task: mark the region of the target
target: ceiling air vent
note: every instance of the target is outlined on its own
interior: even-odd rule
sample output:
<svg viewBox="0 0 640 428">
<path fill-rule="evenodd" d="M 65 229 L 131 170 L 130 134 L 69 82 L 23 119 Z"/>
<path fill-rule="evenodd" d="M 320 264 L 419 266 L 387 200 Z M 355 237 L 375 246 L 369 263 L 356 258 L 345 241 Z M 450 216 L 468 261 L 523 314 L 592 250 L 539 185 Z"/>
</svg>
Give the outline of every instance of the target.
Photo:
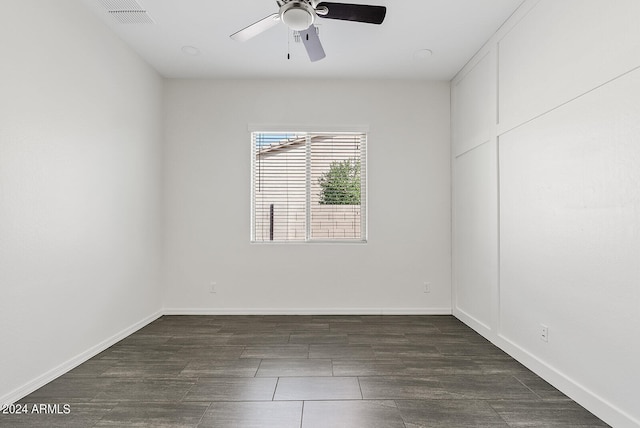
<svg viewBox="0 0 640 428">
<path fill-rule="evenodd" d="M 111 11 L 110 9 L 109 14 L 121 23 L 128 24 L 153 24 L 154 22 L 150 16 L 148 15 L 146 11 L 127 10 L 125 11 Z"/>
<path fill-rule="evenodd" d="M 98 0 L 106 9 L 109 14 L 119 22 L 125 24 L 154 24 L 153 20 L 143 8 L 141 5 L 134 0 Z"/>
</svg>

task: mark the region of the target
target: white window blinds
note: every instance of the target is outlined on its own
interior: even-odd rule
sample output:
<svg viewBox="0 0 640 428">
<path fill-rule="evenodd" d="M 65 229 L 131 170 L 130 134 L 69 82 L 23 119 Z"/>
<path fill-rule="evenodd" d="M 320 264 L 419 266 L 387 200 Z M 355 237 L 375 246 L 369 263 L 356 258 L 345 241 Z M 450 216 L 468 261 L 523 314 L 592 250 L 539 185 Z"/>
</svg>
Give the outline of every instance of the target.
<svg viewBox="0 0 640 428">
<path fill-rule="evenodd" d="M 345 132 L 335 133 L 304 133 L 252 132 L 252 233 L 251 240 L 255 242 L 318 241 L 366 241 L 366 134 Z"/>
</svg>

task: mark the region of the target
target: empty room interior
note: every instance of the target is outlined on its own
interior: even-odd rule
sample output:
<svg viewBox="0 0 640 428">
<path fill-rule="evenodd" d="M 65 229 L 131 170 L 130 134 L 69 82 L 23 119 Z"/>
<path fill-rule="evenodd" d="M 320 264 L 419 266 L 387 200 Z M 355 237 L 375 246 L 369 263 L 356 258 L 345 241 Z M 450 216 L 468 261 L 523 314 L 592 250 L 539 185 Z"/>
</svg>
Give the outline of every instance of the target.
<svg viewBox="0 0 640 428">
<path fill-rule="evenodd" d="M 0 276 L 0 426 L 361 427 L 640 427 L 640 3 L 636 0 L 375 0 L 350 4 L 311 1 L 111 0 L 3 0 L 0 12 Z"/>
</svg>

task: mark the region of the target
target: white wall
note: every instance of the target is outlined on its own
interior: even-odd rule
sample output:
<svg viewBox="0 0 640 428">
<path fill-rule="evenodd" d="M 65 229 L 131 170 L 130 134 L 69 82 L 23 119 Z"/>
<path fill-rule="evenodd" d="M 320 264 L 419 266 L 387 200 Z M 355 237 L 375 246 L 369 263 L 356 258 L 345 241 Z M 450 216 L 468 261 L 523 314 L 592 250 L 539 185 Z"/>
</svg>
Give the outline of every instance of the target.
<svg viewBox="0 0 640 428">
<path fill-rule="evenodd" d="M 165 308 L 171 313 L 390 313 L 450 313 L 450 223 L 449 84 L 384 81 L 192 81 L 170 80 L 166 89 L 166 200 Z M 368 158 L 369 243 L 365 244 L 250 244 L 250 144 L 248 128 L 251 124 L 315 125 L 322 128 L 369 125 Z M 432 283 L 432 293 L 423 293 L 425 280 Z M 210 293 L 210 281 L 217 281 L 217 294 Z"/>
<path fill-rule="evenodd" d="M 640 156 L 640 28 L 637 24 L 640 4 L 634 0 L 607 2 L 596 0 L 528 1 L 453 81 L 454 231 L 454 313 L 605 421 L 616 427 L 640 427 L 637 386 L 640 382 Z M 549 327 L 548 343 L 540 339 L 541 323 Z M 473 110 L 466 101 L 472 96 L 489 93 L 476 99 Z"/>
<path fill-rule="evenodd" d="M 0 403 L 10 402 L 30 392 L 155 316 L 161 308 L 158 272 L 159 265 L 162 80 L 126 48 L 99 20 L 78 1 L 4 0 L 0 17 L 0 38 L 3 42 L 0 80 L 0 324 L 2 331 L 0 362 Z"/>
<path fill-rule="evenodd" d="M 496 108 L 491 106 L 495 103 L 495 80 L 491 77 L 495 72 L 495 56 L 493 52 L 486 52 L 477 57 L 452 84 L 452 129 L 453 207 L 452 211 L 453 231 L 453 271 L 452 304 L 456 314 L 466 320 L 472 320 L 476 329 L 482 329 L 485 336 L 497 322 L 495 314 L 497 310 L 498 242 L 497 141 L 494 135 Z"/>
</svg>

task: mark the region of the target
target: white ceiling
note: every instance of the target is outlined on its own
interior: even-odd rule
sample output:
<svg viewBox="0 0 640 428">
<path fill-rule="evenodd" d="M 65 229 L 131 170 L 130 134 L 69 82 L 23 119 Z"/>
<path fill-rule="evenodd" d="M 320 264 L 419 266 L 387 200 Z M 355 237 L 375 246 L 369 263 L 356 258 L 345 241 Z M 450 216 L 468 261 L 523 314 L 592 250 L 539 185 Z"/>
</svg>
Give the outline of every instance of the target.
<svg viewBox="0 0 640 428">
<path fill-rule="evenodd" d="M 109 14 L 100 0 L 82 0 L 90 6 L 109 27 L 162 75 L 171 78 L 382 78 L 450 80 L 524 0 L 347 0 L 342 2 L 382 5 L 387 7 L 386 19 L 382 25 L 376 25 L 326 19 L 318 19 L 319 36 L 328 57 L 311 64 L 301 43 L 295 43 L 289 29 L 282 23 L 246 42 L 230 40 L 229 35 L 278 10 L 275 0 L 136 0 L 156 23 L 152 24 L 122 24 Z M 415 51 L 430 48 L 434 55 L 422 60 L 414 60 Z M 185 46 L 194 46 L 200 51 L 199 55 L 188 55 L 181 50 Z M 289 51 L 292 59 L 286 59 Z"/>
</svg>

